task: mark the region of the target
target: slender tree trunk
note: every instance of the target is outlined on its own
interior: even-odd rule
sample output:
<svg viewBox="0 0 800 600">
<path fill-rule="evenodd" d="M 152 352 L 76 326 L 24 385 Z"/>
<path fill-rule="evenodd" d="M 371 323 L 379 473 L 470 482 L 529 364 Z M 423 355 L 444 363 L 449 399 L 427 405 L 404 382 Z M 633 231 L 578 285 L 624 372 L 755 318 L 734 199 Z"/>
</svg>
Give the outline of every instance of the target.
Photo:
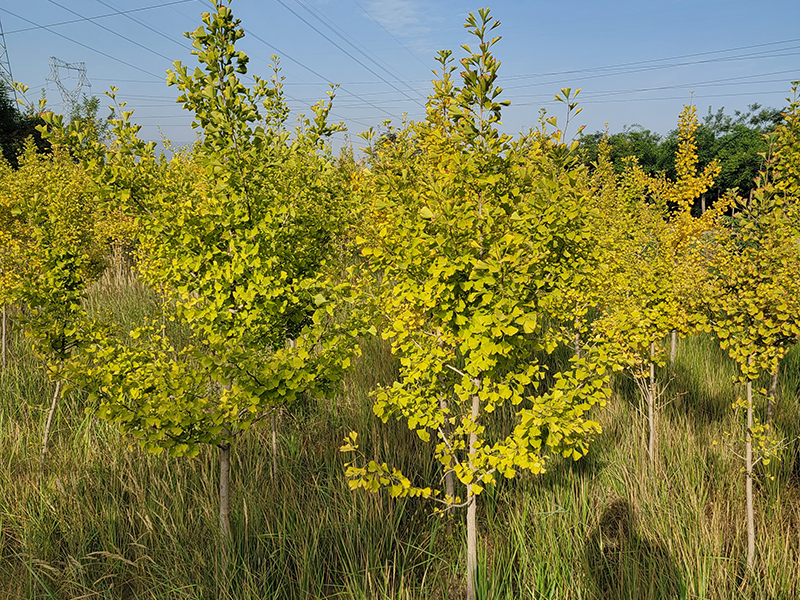
<svg viewBox="0 0 800 600">
<path fill-rule="evenodd" d="M 2 358 L 3 378 L 5 378 L 5 371 L 7 364 L 7 308 L 5 304 L 2 307 L 2 342 L 1 340 L 2 348 Z"/>
<path fill-rule="evenodd" d="M 476 596 L 477 568 L 477 498 L 468 485 L 467 497 L 468 501 L 467 510 L 467 600 L 475 600 Z M 477 392 L 472 399 L 471 415 L 473 423 L 475 423 L 479 414 L 480 402 Z M 477 445 L 477 433 L 470 433 L 469 444 L 470 455 L 474 452 Z"/>
<path fill-rule="evenodd" d="M 274 411 L 273 411 L 271 423 L 272 427 L 271 435 L 272 453 L 272 463 L 271 476 L 274 482 L 277 475 L 277 428 L 276 415 Z"/>
<path fill-rule="evenodd" d="M 453 499 L 455 498 L 454 477 L 453 471 L 448 469 L 444 476 L 445 482 L 445 491 L 446 495 Z M 442 427 L 445 437 L 449 437 L 449 423 L 446 416 L 447 414 L 448 404 L 446 398 L 440 398 L 440 409 L 445 413 L 445 418 Z"/>
<path fill-rule="evenodd" d="M 772 374 L 770 383 L 768 400 L 767 403 L 767 409 L 765 421 L 766 426 L 770 427 L 774 415 L 776 404 L 777 383 L 778 375 L 778 369 L 776 369 L 775 373 Z"/>
<path fill-rule="evenodd" d="M 704 214 L 706 211 L 706 196 L 704 192 L 702 195 L 701 193 L 701 214 Z"/>
<path fill-rule="evenodd" d="M 47 451 L 49 436 L 53 418 L 56 410 L 60 393 L 61 382 L 57 381 L 51 405 L 46 422 L 43 437 L 40 459 L 40 475 L 43 473 L 45 456 Z"/>
<path fill-rule="evenodd" d="M 673 330 L 671 331 L 670 350 L 670 366 L 674 368 L 675 358 L 676 360 L 677 346 L 677 331 Z"/>
<path fill-rule="evenodd" d="M 476 500 L 476 496 L 468 490 L 467 522 L 467 600 L 475 600 L 476 596 L 477 566 L 477 528 L 476 515 L 477 511 Z"/>
<path fill-rule="evenodd" d="M 230 514 L 230 486 L 229 482 L 230 466 L 230 443 L 224 443 L 219 446 L 220 454 L 220 485 L 219 490 L 220 512 L 220 525 L 223 541 L 227 544 L 231 543 Z"/>
<path fill-rule="evenodd" d="M 649 458 L 651 465 L 655 460 L 656 441 L 655 420 L 655 411 L 656 393 L 654 357 L 655 353 L 655 344 L 651 342 L 650 353 L 650 366 L 649 383 L 647 397 L 648 423 L 649 432 L 648 449 Z"/>
<path fill-rule="evenodd" d="M 747 568 L 748 572 L 752 572 L 754 567 L 755 545 L 754 517 L 753 496 L 753 461 L 752 438 L 753 416 L 752 387 L 752 382 L 748 379 L 747 386 L 747 416 L 746 449 L 745 457 L 746 467 L 746 499 L 747 521 Z"/>
</svg>

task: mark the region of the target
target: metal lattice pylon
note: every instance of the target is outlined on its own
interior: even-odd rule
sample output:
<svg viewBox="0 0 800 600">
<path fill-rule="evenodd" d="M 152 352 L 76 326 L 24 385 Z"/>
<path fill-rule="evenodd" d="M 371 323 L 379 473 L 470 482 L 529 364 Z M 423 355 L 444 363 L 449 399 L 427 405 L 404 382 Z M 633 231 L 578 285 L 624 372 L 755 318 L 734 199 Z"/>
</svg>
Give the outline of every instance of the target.
<svg viewBox="0 0 800 600">
<path fill-rule="evenodd" d="M 9 89 L 14 95 L 16 99 L 16 91 L 13 87 L 13 77 L 3 29 L 1 20 L 0 22 L 0 77 L 7 85 Z"/>
<path fill-rule="evenodd" d="M 92 89 L 86 75 L 86 66 L 84 62 L 71 63 L 67 63 L 55 57 L 51 56 L 50 61 L 51 72 L 46 79 L 55 83 L 58 88 L 61 95 L 64 107 L 64 115 L 71 115 L 75 107 L 80 103 L 82 92 L 84 87 Z M 61 78 L 61 71 L 64 70 L 71 76 L 74 72 L 78 80 L 74 88 L 68 90 L 63 84 Z"/>
</svg>

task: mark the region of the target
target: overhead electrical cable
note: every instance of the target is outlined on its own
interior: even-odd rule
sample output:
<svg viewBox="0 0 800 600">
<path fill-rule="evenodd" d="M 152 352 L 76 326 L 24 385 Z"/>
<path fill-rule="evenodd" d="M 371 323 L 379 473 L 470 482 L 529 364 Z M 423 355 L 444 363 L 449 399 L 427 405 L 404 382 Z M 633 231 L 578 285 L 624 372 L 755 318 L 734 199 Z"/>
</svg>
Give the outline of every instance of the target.
<svg viewBox="0 0 800 600">
<path fill-rule="evenodd" d="M 793 56 L 800 53 L 794 52 L 787 54 L 775 54 L 800 49 L 800 45 L 772 50 L 703 60 L 664 64 L 655 64 L 619 71 L 609 72 L 586 76 L 581 80 L 639 73 L 677 67 L 744 60 L 752 60 L 764 58 L 777 58 L 783 56 Z M 556 84 L 560 80 L 551 80 L 553 81 L 531 83 L 509 86 L 504 89 L 519 89 L 525 87 Z M 547 74 L 547 76 L 577 74 L 577 71 L 564 71 Z M 600 67 L 593 69 L 578 70 L 584 72 L 608 71 L 609 67 Z M 519 79 L 524 76 L 515 76 Z M 530 76 L 537 77 L 546 75 Z"/>
<path fill-rule="evenodd" d="M 183 44 L 164 34 L 137 19 L 131 17 L 127 17 L 149 29 L 162 37 L 164 37 L 186 49 L 193 50 L 188 44 Z M 303 104 L 302 100 L 296 98 L 291 95 L 284 92 L 284 94 L 289 100 Z M 176 4 L 181 4 L 187 2 L 193 2 L 196 0 L 181 0 L 181 2 L 171 2 L 160 6 L 170 6 Z M 134 83 L 145 83 L 144 81 L 138 80 L 122 80 L 116 79 L 108 81 L 115 82 L 119 82 L 126 81 Z M 148 97 L 140 95 L 126 95 L 126 97 L 133 98 L 138 96 L 141 99 L 148 99 Z M 158 105 L 150 104 L 145 107 L 168 106 L 174 106 L 171 104 L 160 104 Z M 114 7 L 101 0 L 96 0 L 101 4 L 110 8 Z M 149 98 L 156 99 L 168 99 L 168 97 L 162 97 L 150 96 Z M 379 110 L 383 110 L 381 108 L 373 104 L 367 103 Z M 92 17 L 85 17 L 80 20 L 92 20 Z M 251 33 L 249 34 L 258 39 L 258 37 Z M 324 80 L 326 79 L 320 75 L 317 76 Z M 169 60 L 173 60 L 169 57 L 163 57 Z M 276 50 L 278 50 L 268 44 L 266 44 Z M 383 111 L 392 116 L 389 112 Z M 264 44 L 264 40 L 260 40 Z M 248 77 L 252 79 L 249 75 Z"/>
<path fill-rule="evenodd" d="M 375 76 L 385 84 L 397 89 L 394 85 L 372 69 L 333 40 L 286 4 L 283 0 L 274 0 L 294 15 L 318 34 L 329 42 L 363 68 Z"/>
<path fill-rule="evenodd" d="M 260 42 L 272 50 L 278 55 L 291 61 L 327 83 L 329 79 L 290 55 L 281 51 L 276 47 L 250 30 L 243 28 L 244 32 Z M 365 100 L 356 94 L 348 90 L 342 86 L 341 89 L 351 96 L 360 100 L 365 104 L 382 112 L 392 118 L 396 118 L 396 116 L 379 106 Z"/>
<path fill-rule="evenodd" d="M 791 69 L 764 73 L 751 74 L 726 78 L 687 83 L 674 84 L 659 86 L 621 90 L 603 90 L 597 91 L 585 90 L 582 95 L 583 98 L 590 96 L 594 97 L 601 96 L 616 95 L 686 88 L 713 87 L 732 85 L 755 85 L 767 83 L 779 83 L 785 79 L 775 79 L 763 81 L 755 81 L 754 79 L 775 75 L 783 74 L 796 73 L 800 76 L 800 70 L 796 69 Z M 530 95 L 512 96 L 512 98 L 525 98 L 546 97 L 542 94 L 528 94 Z M 749 84 L 745 80 L 751 80 Z"/>
<path fill-rule="evenodd" d="M 173 37 L 162 32 L 141 20 L 124 13 L 120 13 L 128 19 L 136 23 L 163 38 L 185 49 L 191 49 L 190 45 L 177 40 Z M 103 0 L 95 0 L 104 6 L 111 8 L 115 8 Z M 175 2 L 175 4 L 190 2 L 194 0 L 182 0 L 179 2 Z M 167 6 L 166 4 L 162 6 Z"/>
<path fill-rule="evenodd" d="M 88 19 L 87 20 L 96 26 L 132 44 L 166 60 L 172 62 L 172 58 L 158 52 L 114 30 L 92 20 Z M 47 0 L 48 2 L 81 18 L 86 18 L 84 16 L 54 0 Z"/>
<path fill-rule="evenodd" d="M 686 100 L 686 96 L 681 96 L 646 98 L 629 98 L 605 100 L 595 100 L 587 97 L 583 102 L 584 106 L 596 104 L 616 103 L 625 102 L 645 102 L 675 100 Z M 744 92 L 742 93 L 714 94 L 695 94 L 694 100 L 709 98 L 721 98 L 748 96 L 752 96 L 754 92 Z M 513 103 L 512 107 L 530 106 L 534 105 L 538 106 L 546 104 L 551 106 L 559 103 L 555 100 L 546 100 L 548 101 Z M 775 94 L 784 93 L 786 90 L 762 90 L 758 93 L 765 94 Z"/>
<path fill-rule="evenodd" d="M 599 70 L 606 70 L 632 66 L 636 66 L 666 61 L 680 60 L 688 58 L 733 52 L 750 49 L 789 44 L 800 42 L 800 38 L 793 38 L 793 39 L 749 45 L 717 50 L 666 57 L 609 65 L 562 71 L 549 72 L 537 74 L 528 74 L 507 76 L 506 78 L 516 78 L 539 77 L 557 75 L 572 74 L 584 72 L 593 72 Z"/>
<path fill-rule="evenodd" d="M 413 92 L 419 94 L 419 90 L 415 89 L 411 87 L 401 79 L 397 72 L 393 73 L 390 67 L 381 61 L 379 61 L 367 51 L 349 39 L 343 30 L 336 26 L 319 11 L 301 0 L 294 1 L 303 8 L 313 17 L 324 26 L 367 59 L 390 76 L 406 86 Z M 400 93 L 404 93 L 392 84 L 387 82 L 391 86 Z"/>
<path fill-rule="evenodd" d="M 373 21 L 395 41 L 422 65 L 429 69 L 431 65 L 428 65 L 405 45 L 387 29 L 356 0 L 352 0 L 364 13 L 367 16 Z"/>
<path fill-rule="evenodd" d="M 798 45 L 787 48 L 777 48 L 769 51 L 741 54 L 734 57 L 721 57 L 704 61 L 683 62 L 664 65 L 651 64 L 665 61 L 682 59 L 763 47 L 800 42 L 800 38 L 776 42 L 772 42 L 697 53 L 632 62 L 621 63 L 596 67 L 539 73 L 514 75 L 503 75 L 504 80 L 513 80 L 585 73 L 593 73 L 620 69 L 631 66 L 650 65 L 648 68 L 627 70 L 620 73 L 604 73 L 600 77 L 622 74 L 631 74 L 650 70 L 716 62 L 727 62 L 731 60 L 746 60 L 752 58 L 759 58 L 768 53 L 773 56 L 763 56 L 769 58 L 778 57 L 780 52 L 797 49 Z M 373 85 L 381 82 L 373 81 L 356 81 L 352 82 L 343 82 L 343 85 Z M 429 80 L 408 80 L 403 83 L 425 83 Z M 504 89 L 516 89 L 524 86 L 504 86 Z M 538 82 L 528 85 L 540 85 Z M 549 81 L 541 85 L 551 84 Z"/>
<path fill-rule="evenodd" d="M 51 29 L 50 26 L 42 26 L 26 18 L 16 14 L 4 8 L 0 8 L 0 10 L 17 18 L 36 26 L 47 30 L 51 33 L 82 47 L 101 55 L 111 60 L 129 67 L 158 79 L 164 79 L 164 77 L 142 68 L 97 49 Z"/>
<path fill-rule="evenodd" d="M 176 4 L 182 4 L 195 1 L 193 0 L 176 0 L 168 3 L 120 11 L 89 17 L 83 17 L 76 19 L 45 25 L 40 25 L 13 30 L 5 33 L 7 35 L 48 28 L 89 21 L 93 21 L 97 19 L 105 18 L 122 15 L 127 15 L 130 13 L 140 12 L 165 7 Z M 105 5 L 111 8 L 115 8 L 113 6 Z"/>
</svg>

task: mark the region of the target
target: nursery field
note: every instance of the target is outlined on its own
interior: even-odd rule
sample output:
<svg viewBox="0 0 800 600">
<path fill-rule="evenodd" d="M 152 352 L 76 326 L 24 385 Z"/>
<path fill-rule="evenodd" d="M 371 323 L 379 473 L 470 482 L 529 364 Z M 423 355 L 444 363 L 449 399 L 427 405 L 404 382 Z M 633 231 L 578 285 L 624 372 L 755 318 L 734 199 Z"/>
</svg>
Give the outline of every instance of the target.
<svg viewBox="0 0 800 600">
<path fill-rule="evenodd" d="M 720 112 L 699 123 L 696 106 L 687 105 L 649 163 L 626 151 L 651 135 L 581 136 L 579 90 L 563 87 L 554 99 L 563 109 L 516 136 L 501 132 L 503 100 L 492 11 L 469 13 L 464 26 L 474 43 L 439 52 L 424 119 L 384 125 L 360 134 L 360 155 L 348 144 L 335 154 L 330 139 L 345 126 L 328 122 L 337 88 L 291 123 L 278 59 L 269 79 L 248 76 L 248 56 L 235 46 L 245 33 L 227 5 L 217 0 L 190 34 L 198 67 L 175 62 L 165 78 L 200 133 L 194 145 L 162 152 L 142 138 L 132 110 L 110 89 L 113 119 L 96 119 L 97 101 L 84 102 L 85 114 L 59 115 L 31 103 L 19 119 L 40 123 L 10 160 L 0 160 L 0 598 L 214 599 L 300 598 L 389 599 L 794 599 L 800 595 L 800 82 L 792 82 L 786 108 L 728 116 Z M 699 140 L 720 152 L 700 158 Z"/>
<path fill-rule="evenodd" d="M 217 460 L 212 448 L 189 460 L 150 455 L 86 412 L 83 395 L 69 393 L 56 416 L 44 476 L 39 475 L 40 443 L 52 390 L 21 332 L 13 331 L 2 393 L 0 597 L 7 598 L 460 598 L 463 594 L 464 533 L 462 519 L 435 516 L 429 502 L 349 491 L 339 446 L 347 430 L 358 429 L 369 452 L 424 474 L 438 470 L 430 451 L 401 423 L 380 424 L 372 414 L 368 393 L 377 383 L 394 381 L 398 372 L 387 343 L 370 339 L 346 380 L 344 393 L 278 417 L 277 472 L 273 477 L 270 426 L 255 427 L 238 442 L 232 455 L 232 548 L 226 548 L 218 537 Z M 555 460 L 543 476 L 522 476 L 489 491 L 479 509 L 479 595 L 484 598 L 736 598 L 791 599 L 800 592 L 800 456 L 795 443 L 758 475 L 756 512 L 758 572 L 754 579 L 745 579 L 745 535 L 741 463 L 720 441 L 740 426 L 729 405 L 739 391 L 733 383 L 736 367 L 707 336 L 679 340 L 674 370 L 664 370 L 670 402 L 657 422 L 661 445 L 656 463 L 648 463 L 645 422 L 633 381 L 620 376 L 608 407 L 599 415 L 603 430 L 581 461 Z M 111 310 L 123 319 L 134 320 L 154 309 L 157 300 L 129 275 L 111 272 L 91 287 L 86 301 L 93 311 Z M 776 425 L 783 436 L 794 439 L 800 433 L 798 399 L 800 352 L 791 352 L 781 369 Z M 614 525 L 601 535 L 600 524 Z"/>
</svg>

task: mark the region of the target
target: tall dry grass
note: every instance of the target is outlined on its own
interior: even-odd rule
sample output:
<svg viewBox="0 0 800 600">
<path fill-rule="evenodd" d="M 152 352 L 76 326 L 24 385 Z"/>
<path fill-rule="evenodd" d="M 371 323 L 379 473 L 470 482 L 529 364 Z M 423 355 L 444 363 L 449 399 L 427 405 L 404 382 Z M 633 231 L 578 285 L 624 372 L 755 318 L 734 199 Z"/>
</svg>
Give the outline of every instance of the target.
<svg viewBox="0 0 800 600">
<path fill-rule="evenodd" d="M 439 477 L 429 449 L 400 423 L 383 424 L 370 414 L 369 391 L 396 378 L 396 363 L 380 339 L 365 340 L 363 357 L 355 363 L 340 395 L 279 417 L 278 476 L 272 479 L 270 431 L 256 427 L 235 444 L 232 458 L 233 548 L 225 549 L 217 536 L 217 456 L 211 447 L 192 460 L 148 455 L 112 427 L 86 414 L 83 397 L 74 392 L 65 398 L 57 415 L 43 479 L 38 481 L 39 448 L 51 386 L 17 326 L 12 332 L 11 359 L 0 394 L 0 598 L 287 599 L 328 598 L 361 599 L 459 598 L 463 593 L 464 534 L 460 514 L 450 519 L 436 516 L 425 502 L 350 492 L 343 478 L 344 457 L 337 451 L 343 437 L 351 428 L 360 432 L 364 451 L 429 480 Z M 622 377 L 616 382 L 613 400 L 598 416 L 604 429 L 581 462 L 553 460 L 544 476 L 521 476 L 487 491 L 479 507 L 481 598 L 591 599 L 791 599 L 800 597 L 800 459 L 797 442 L 792 440 L 780 460 L 760 470 L 756 494 L 757 572 L 748 577 L 744 569 L 745 540 L 742 462 L 728 448 L 726 432 L 743 432 L 730 404 L 737 395 L 732 362 L 708 338 L 700 336 L 681 341 L 676 366 L 661 373 L 667 403 L 658 420 L 658 458 L 650 465 L 635 384 Z M 94 312 L 111 314 L 125 327 L 157 312 L 159 300 L 124 271 L 109 272 L 90 292 L 86 303 Z M 783 363 L 775 428 L 786 439 L 795 440 L 799 431 L 800 352 L 793 351 Z"/>
</svg>

